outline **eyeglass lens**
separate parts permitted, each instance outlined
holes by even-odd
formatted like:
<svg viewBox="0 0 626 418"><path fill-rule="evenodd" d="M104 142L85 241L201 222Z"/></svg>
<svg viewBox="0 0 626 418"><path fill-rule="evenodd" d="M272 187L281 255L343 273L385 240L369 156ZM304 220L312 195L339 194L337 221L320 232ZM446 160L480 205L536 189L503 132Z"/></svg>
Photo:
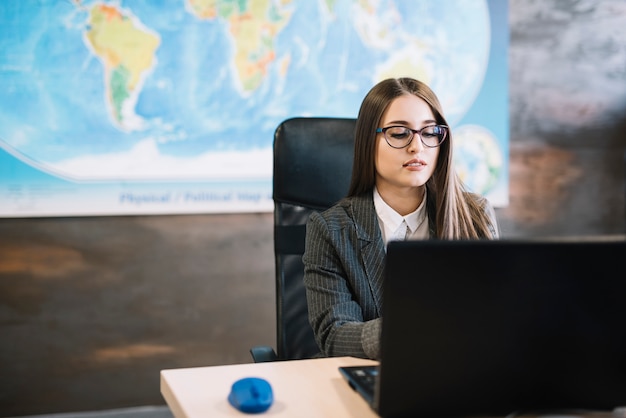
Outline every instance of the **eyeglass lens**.
<svg viewBox="0 0 626 418"><path fill-rule="evenodd" d="M411 142L416 132L424 145L428 147L436 147L444 141L446 137L447 131L445 127L437 125L433 125L425 127L418 131L415 131L403 126L395 126L389 127L383 130L386 139L389 145L395 148L401 148L406 146Z"/></svg>

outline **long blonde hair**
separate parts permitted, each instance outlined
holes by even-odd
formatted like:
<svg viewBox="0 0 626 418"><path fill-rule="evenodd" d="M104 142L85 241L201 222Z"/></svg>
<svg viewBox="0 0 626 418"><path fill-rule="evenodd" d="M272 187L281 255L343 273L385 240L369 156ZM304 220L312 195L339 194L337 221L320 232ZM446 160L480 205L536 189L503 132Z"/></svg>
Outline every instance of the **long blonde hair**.
<svg viewBox="0 0 626 418"><path fill-rule="evenodd" d="M491 238L494 234L493 225L485 210L486 200L467 191L464 185L453 168L453 139L451 131L447 139L441 144L438 160L433 174L426 184L427 190L427 205L430 221L434 228L435 238L444 239L462 239ZM357 196L367 193L371 193L375 185L376 177L375 158L377 137L376 130L384 112L392 101L401 95L412 94L424 100L431 108L437 124L448 125L443 115L442 107L435 93L424 83L411 78L392 78L381 81L370 90L364 99L360 108L355 130L355 143L352 176L348 196Z"/></svg>

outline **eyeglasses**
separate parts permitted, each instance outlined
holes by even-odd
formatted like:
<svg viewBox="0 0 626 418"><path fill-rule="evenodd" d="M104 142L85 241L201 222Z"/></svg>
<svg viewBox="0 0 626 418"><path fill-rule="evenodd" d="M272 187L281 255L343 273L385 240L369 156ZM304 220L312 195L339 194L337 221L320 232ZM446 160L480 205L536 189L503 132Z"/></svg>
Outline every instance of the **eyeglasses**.
<svg viewBox="0 0 626 418"><path fill-rule="evenodd" d="M385 139L389 146L399 149L407 147L413 139L415 134L417 134L424 145L429 148L434 148L439 146L447 138L449 126L441 125L430 125L418 130L414 130L404 126L391 126L383 128L377 128L376 133L383 133Z"/></svg>

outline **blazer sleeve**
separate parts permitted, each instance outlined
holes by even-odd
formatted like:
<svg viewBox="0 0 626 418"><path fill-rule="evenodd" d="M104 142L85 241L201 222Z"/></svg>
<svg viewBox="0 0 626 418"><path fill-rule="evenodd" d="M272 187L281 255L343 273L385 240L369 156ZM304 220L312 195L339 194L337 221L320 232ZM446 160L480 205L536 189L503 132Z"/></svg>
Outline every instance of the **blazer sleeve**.
<svg viewBox="0 0 626 418"><path fill-rule="evenodd" d="M345 213L335 213L325 217L318 213L312 213L307 225L305 251L303 257L303 262L305 267L304 276L310 323L320 350L326 356L352 356L364 358L378 358L381 326L381 319L372 313L374 303L359 252L359 243L353 223Z"/></svg>

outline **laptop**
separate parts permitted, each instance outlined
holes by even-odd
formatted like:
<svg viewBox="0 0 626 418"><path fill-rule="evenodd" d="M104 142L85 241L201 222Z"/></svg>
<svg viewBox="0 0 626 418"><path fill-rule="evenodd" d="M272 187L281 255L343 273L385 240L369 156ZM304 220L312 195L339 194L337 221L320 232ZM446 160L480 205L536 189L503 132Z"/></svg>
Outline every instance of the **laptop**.
<svg viewBox="0 0 626 418"><path fill-rule="evenodd" d="M342 367L339 371L380 416L444 417L506 415L516 412L590 410L609 411L626 404L626 238L612 240L589 239L580 241L391 241L387 251L380 366Z"/></svg>

